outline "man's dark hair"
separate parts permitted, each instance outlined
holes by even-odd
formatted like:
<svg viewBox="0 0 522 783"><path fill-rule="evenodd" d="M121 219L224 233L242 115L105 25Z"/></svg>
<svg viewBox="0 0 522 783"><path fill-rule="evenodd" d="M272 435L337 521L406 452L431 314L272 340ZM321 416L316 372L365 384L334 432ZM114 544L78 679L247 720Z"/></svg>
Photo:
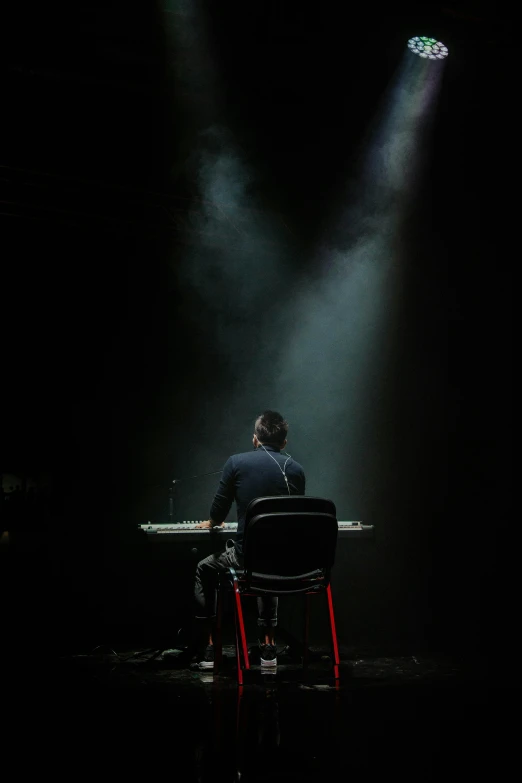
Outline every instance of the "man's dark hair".
<svg viewBox="0 0 522 783"><path fill-rule="evenodd" d="M288 424L278 412L267 410L258 417L255 422L255 434L261 444L270 444L282 446L287 436L288 430Z"/></svg>

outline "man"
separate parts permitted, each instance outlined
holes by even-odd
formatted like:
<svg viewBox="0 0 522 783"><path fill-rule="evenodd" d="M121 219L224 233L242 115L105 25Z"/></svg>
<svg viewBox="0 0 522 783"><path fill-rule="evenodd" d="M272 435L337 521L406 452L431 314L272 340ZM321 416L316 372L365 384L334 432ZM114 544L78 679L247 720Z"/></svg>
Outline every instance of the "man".
<svg viewBox="0 0 522 783"><path fill-rule="evenodd" d="M230 457L225 464L221 480L210 510L210 518L197 526L210 530L215 527L222 527L235 499L238 524L236 540L228 539L224 550L217 554L213 554L199 562L196 570L195 585L196 622L199 627L199 633L205 632L206 649L198 660L197 667L201 669L213 669L214 659L211 624L215 617L217 596L216 589L220 572L230 566L242 568L243 564L243 542L246 510L250 502L256 497L283 495L305 495L305 476L302 466L289 455L282 451L287 443L288 424L278 412L266 411L256 419L253 440L254 451L237 454ZM274 668L277 664L274 630L277 624L278 598L273 596L258 598L258 623L262 636L259 642L262 667Z"/></svg>

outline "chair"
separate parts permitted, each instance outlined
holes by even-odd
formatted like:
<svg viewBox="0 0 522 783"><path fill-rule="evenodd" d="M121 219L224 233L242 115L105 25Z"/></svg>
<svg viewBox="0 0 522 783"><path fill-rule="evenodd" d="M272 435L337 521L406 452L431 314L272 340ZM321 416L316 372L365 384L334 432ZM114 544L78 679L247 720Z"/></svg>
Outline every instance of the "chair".
<svg viewBox="0 0 522 783"><path fill-rule="evenodd" d="M244 565L242 570L231 568L223 573L220 583L214 640L215 662L214 671L218 673L222 658L222 638L221 633L224 591L232 587L234 595L234 608L236 635L237 685L243 685L243 669L250 669L243 617L242 598L247 596L304 594L306 598L303 665L306 670L308 663L309 603L312 594L326 595L332 638L334 679L339 681L339 655L330 582L331 570L334 564L338 530L335 505L328 499L303 496L259 497L251 501L246 512L243 548Z"/></svg>

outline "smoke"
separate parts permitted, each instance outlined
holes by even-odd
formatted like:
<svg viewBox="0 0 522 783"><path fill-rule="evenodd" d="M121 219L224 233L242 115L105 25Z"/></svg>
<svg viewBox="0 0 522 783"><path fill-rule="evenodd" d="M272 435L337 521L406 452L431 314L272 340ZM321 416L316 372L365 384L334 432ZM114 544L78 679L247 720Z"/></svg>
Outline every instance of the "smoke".
<svg viewBox="0 0 522 783"><path fill-rule="evenodd" d="M254 178L235 150L233 141L222 127L212 126L200 134L191 166L196 169L195 181L197 185L196 198L190 215L188 231L191 239L183 266L185 280L196 289L212 314L234 314L234 321L242 322L248 328L253 310L270 304L285 267L282 249L283 237L274 230L275 218L258 210L250 190ZM222 340L222 348L226 347L229 334L225 333Z"/></svg>
<svg viewBox="0 0 522 783"><path fill-rule="evenodd" d="M288 295L293 251L278 225L278 217L258 208L255 192L256 172L249 168L230 133L221 125L212 125L200 132L188 165L194 187L194 195L187 225L183 255L176 268L177 283L189 305L184 315L189 333L197 335L197 343L220 371L219 381L213 384L211 372L208 387L195 412L195 420L189 425L198 448L190 455L190 464L185 463L184 471L195 474L219 468L231 453L247 450L250 446L254 420L261 411L272 406L273 365L278 351L278 314ZM196 483L198 488L181 487L184 508L204 508L210 504L217 482L215 478Z"/></svg>
<svg viewBox="0 0 522 783"><path fill-rule="evenodd" d="M195 191L186 232L186 252L176 271L180 288L189 292L196 312L187 314L187 323L199 329L200 343L226 370L226 382L210 388L190 429L198 446L185 470L196 473L218 468L230 453L249 449L254 417L266 408L278 410L289 420L289 451L305 466L309 493L335 498L341 518L358 518L374 485L368 460L379 458L380 421L387 416L387 374L393 360L394 318L401 287L401 270L404 263L401 229L415 193L420 169L421 151L437 77L426 78L426 64L408 54L360 151L353 178L322 242L313 252L313 273L296 272L292 249L277 228L277 217L256 208L256 171L246 163L234 138L221 122L201 123L187 167ZM200 68L209 69L217 78L207 53L183 78L206 79ZM199 485L193 501L200 508L211 499L216 483L212 478L206 491ZM191 63L198 58L197 38L187 32Z"/></svg>
<svg viewBox="0 0 522 783"><path fill-rule="evenodd" d="M187 110L196 122L209 122L211 117L215 119L220 110L221 96L221 81L214 63L213 50L213 38L210 32L211 24L204 10L202 0L169 0L163 10L169 34L175 46L175 56L173 62L173 69L179 93L187 99Z"/></svg>
<svg viewBox="0 0 522 783"><path fill-rule="evenodd" d="M393 431L394 379L393 365L396 357L396 327L408 253L401 233L413 206L422 167L423 151L434 104L433 98L441 73L437 69L429 79L426 74L426 63L412 63L410 56L400 69L373 128L365 140L365 148L340 210L332 219L326 240L315 249L314 271L294 305L284 313L280 331L285 337L275 368L278 403L290 422L296 421L298 450L305 454L309 493L333 497L343 517L358 518L368 507L368 497L374 490L375 472L386 437Z"/></svg>

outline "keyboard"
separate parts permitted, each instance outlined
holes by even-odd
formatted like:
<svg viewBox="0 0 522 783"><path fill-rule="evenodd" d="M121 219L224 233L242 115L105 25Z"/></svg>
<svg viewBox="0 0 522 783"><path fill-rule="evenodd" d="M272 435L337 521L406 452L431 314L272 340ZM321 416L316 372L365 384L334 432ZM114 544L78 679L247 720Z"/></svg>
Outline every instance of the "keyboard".
<svg viewBox="0 0 522 783"><path fill-rule="evenodd" d="M224 527L211 529L201 529L196 526L202 522L197 520L192 520L175 523L152 523L140 524L139 527L145 534L151 538L162 537L174 539L178 537L188 540L200 536L202 537L212 535L222 536L227 535L233 538L237 530L237 522L225 522ZM338 521L338 529L340 537L350 536L363 537L371 537L373 533L373 525L365 525L359 521Z"/></svg>

